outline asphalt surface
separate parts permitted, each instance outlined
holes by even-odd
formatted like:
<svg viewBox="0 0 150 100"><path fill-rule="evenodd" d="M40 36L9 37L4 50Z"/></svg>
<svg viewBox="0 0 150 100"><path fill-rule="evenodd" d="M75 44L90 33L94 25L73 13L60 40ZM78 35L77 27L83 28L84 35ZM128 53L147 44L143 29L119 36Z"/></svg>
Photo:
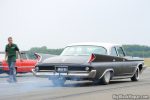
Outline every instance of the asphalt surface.
<svg viewBox="0 0 150 100"><path fill-rule="evenodd" d="M32 75L31 73L23 74L19 74L17 78L18 78L18 83L13 84L7 83L6 79L8 78L8 75L4 74L0 74L0 100L134 100L132 99L116 99L119 98L123 98L124 95L124 98L125 98L130 95L130 98L138 98L139 96L143 98L144 99L134 99L135 100L150 100L150 68L146 68L146 70L142 73L140 77L140 81L136 82L131 82L130 79L116 80L110 81L112 82L108 85L96 85L94 84L90 81L67 81L64 87L54 87L51 82L48 79L44 78L37 78L33 76Z"/></svg>

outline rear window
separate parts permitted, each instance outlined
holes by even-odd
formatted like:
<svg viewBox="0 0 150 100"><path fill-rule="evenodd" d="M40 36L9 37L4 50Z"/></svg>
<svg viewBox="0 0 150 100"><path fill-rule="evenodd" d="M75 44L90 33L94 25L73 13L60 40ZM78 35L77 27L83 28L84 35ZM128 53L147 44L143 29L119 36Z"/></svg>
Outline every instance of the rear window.
<svg viewBox="0 0 150 100"><path fill-rule="evenodd" d="M61 55L63 55L68 56L66 55L70 56L69 55L71 56L76 55L76 56L85 55L91 55L92 53L97 54L101 54L106 55L107 54L107 50L103 47L99 46L68 46L70 47L66 47L62 53Z"/></svg>

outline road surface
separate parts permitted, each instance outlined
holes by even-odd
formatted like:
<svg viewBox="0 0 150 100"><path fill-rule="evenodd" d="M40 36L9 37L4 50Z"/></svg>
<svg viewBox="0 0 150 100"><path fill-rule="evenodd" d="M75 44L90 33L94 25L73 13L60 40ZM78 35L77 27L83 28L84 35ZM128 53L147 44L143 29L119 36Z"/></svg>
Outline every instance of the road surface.
<svg viewBox="0 0 150 100"><path fill-rule="evenodd" d="M33 76L32 75L31 73L25 74L19 74L17 78L18 78L18 83L14 84L10 84L6 82L6 79L9 77L5 74L0 74L0 100L119 100L119 98L124 98L130 95L130 98L132 97L136 98L140 97L144 98L140 100L150 100L150 68L147 68L142 74L140 77L140 81L138 82L131 82L130 79L116 80L110 81L112 82L108 85L95 85L90 81L67 81L64 87L54 87L51 82L47 79L43 78L37 78ZM128 99L124 99L125 100L130 100ZM120 100L124 100L122 99L120 99Z"/></svg>

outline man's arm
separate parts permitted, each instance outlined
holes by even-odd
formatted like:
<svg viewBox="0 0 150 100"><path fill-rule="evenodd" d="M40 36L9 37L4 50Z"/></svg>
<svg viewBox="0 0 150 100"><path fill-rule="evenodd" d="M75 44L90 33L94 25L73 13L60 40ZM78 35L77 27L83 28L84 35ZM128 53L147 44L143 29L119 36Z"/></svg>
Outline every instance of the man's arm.
<svg viewBox="0 0 150 100"><path fill-rule="evenodd" d="M21 60L22 60L21 57L21 53L22 52L18 51L17 52L19 56L17 57Z"/></svg>
<svg viewBox="0 0 150 100"><path fill-rule="evenodd" d="M16 44L16 49L18 56L18 58L22 61L21 55L21 51L20 53L18 46Z"/></svg>
<svg viewBox="0 0 150 100"><path fill-rule="evenodd" d="M5 48L5 61L7 61L8 55L7 45Z"/></svg>
<svg viewBox="0 0 150 100"><path fill-rule="evenodd" d="M5 61L7 61L8 55L7 51L6 53L5 51Z"/></svg>

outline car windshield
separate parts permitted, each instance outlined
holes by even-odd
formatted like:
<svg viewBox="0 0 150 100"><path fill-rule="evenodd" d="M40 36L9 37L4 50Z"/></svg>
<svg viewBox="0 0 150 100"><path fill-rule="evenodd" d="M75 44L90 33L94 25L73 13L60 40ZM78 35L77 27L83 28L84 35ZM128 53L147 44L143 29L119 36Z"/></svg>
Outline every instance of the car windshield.
<svg viewBox="0 0 150 100"><path fill-rule="evenodd" d="M64 56L78 56L87 55L91 55L92 53L97 54L103 54L103 55L107 54L107 50L103 47L97 46L68 46L70 47L66 47L62 53L61 55Z"/></svg>

